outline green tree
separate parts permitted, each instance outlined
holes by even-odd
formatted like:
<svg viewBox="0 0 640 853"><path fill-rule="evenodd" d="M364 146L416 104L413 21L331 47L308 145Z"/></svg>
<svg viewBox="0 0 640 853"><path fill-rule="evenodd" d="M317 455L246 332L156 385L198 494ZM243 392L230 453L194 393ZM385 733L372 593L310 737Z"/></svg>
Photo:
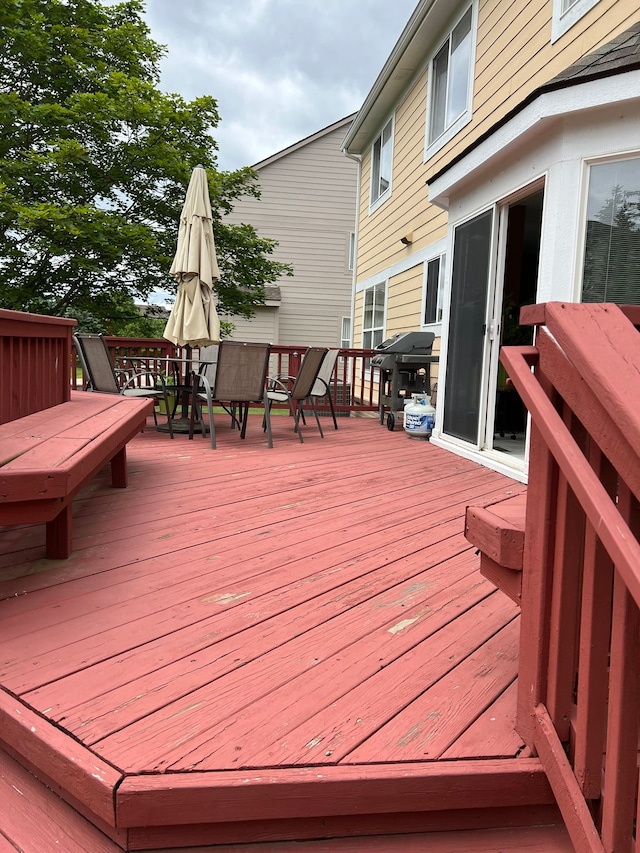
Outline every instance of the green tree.
<svg viewBox="0 0 640 853"><path fill-rule="evenodd" d="M223 220L238 198L247 194L260 196L255 174L249 167L232 172L218 171L213 131L219 120L215 98L202 96L188 103L178 95L159 92L159 64L165 49L153 41L142 18L143 0L131 0L103 7L98 0L4 0L0 5L0 176L0 303L4 307L54 315L82 317L84 326L118 327L135 317L134 301L144 301L155 288L176 289L168 272L176 246L178 219L193 166L200 164L207 168L221 278L218 293L220 310L249 317L264 300L264 286L291 270L270 257L276 242L261 238L250 225L234 226Z"/></svg>

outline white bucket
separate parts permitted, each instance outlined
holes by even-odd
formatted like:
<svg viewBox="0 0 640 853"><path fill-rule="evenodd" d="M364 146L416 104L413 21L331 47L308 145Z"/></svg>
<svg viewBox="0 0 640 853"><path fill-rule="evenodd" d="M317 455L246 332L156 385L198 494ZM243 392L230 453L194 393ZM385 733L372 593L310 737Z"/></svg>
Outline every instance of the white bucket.
<svg viewBox="0 0 640 853"><path fill-rule="evenodd" d="M434 428L435 422L435 409L431 404L430 396L423 394L413 394L409 400L405 403L404 412L404 428L406 432L410 437L423 438L429 438Z"/></svg>

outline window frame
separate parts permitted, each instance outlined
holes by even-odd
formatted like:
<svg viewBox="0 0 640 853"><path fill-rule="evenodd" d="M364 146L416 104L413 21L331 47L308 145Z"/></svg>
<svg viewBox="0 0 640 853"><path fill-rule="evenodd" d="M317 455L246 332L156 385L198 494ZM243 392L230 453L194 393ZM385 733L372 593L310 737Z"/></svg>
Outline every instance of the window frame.
<svg viewBox="0 0 640 853"><path fill-rule="evenodd" d="M355 269L356 261L356 232L352 231L349 235L348 242L348 252L347 267L348 271L352 271Z"/></svg>
<svg viewBox="0 0 640 853"><path fill-rule="evenodd" d="M361 336L362 349L373 349L380 343L385 340L386 316L388 289L388 282L385 278L366 288L362 291L362 313ZM376 312L376 291L382 290L382 324L378 326L375 322ZM367 296L369 293L373 293L372 318L372 324L370 328L365 325ZM371 370L370 359L365 359L365 368L368 373ZM371 334L371 345L365 345L365 334ZM379 332L379 340L376 341L376 332Z"/></svg>
<svg viewBox="0 0 640 853"><path fill-rule="evenodd" d="M340 324L340 338L341 342L340 349L347 349L351 348L351 331L352 325L350 316L342 316Z"/></svg>
<svg viewBox="0 0 640 853"><path fill-rule="evenodd" d="M589 195L591 186L591 172L592 168L613 163L619 163L632 160L640 162L640 148L635 150L621 152L614 155L590 158L583 160L583 169L579 218L578 223L579 231L576 243L577 257L575 267L574 292L573 297L575 302L582 303L583 299L584 280L586 259L585 257L587 242L588 214Z"/></svg>
<svg viewBox="0 0 640 853"><path fill-rule="evenodd" d="M473 91L477 36L478 0L473 0L467 3L439 41L436 48L430 56L428 64L428 75L426 112L424 162L428 160L450 141L465 126L471 121L473 109ZM470 48L470 53L467 84L467 102L465 110L456 117L449 125L445 125L443 130L436 138L431 139L432 114L435 104L434 80L434 62L446 44L451 41L452 36L456 28L471 9Z"/></svg>
<svg viewBox="0 0 640 853"><path fill-rule="evenodd" d="M424 262L423 269L423 290L421 304L421 329L431 331L440 336L442 326L444 307L444 296L447 254L444 247L437 251ZM439 264L435 308L435 320L426 320L426 313L429 296L429 267L436 262Z"/></svg>
<svg viewBox="0 0 640 853"><path fill-rule="evenodd" d="M384 124L380 132L376 137L370 149L370 177L369 200L369 213L373 212L380 206L391 196L392 190L393 159L394 137L395 125L394 116L391 116ZM380 142L380 151L378 163L378 174L382 158L383 147L382 138L389 127L389 137L388 144L390 152L389 167L389 175L388 186L374 197L374 178L376 171L376 147ZM376 190L380 191L379 180Z"/></svg>
<svg viewBox="0 0 640 853"><path fill-rule="evenodd" d="M559 39L585 15L601 1L599 0L576 0L563 11L563 4L564 0L553 0L551 44L555 43Z"/></svg>

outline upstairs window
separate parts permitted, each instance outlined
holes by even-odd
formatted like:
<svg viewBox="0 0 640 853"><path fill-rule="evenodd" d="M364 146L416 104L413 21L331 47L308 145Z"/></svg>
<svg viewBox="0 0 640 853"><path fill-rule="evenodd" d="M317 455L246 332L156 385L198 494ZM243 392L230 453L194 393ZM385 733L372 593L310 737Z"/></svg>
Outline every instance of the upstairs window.
<svg viewBox="0 0 640 853"><path fill-rule="evenodd" d="M458 130L458 122L467 118L470 108L472 81L473 35L473 7L469 7L450 33L441 48L432 59L430 73L430 99L428 141L430 146L439 141L449 129Z"/></svg>
<svg viewBox="0 0 640 853"><path fill-rule="evenodd" d="M371 201L372 206L390 191L391 183L392 157L392 119L385 126L382 132L374 142L372 150L372 156Z"/></svg>
<svg viewBox="0 0 640 853"><path fill-rule="evenodd" d="M575 24L591 9L600 1L598 0L554 0L553 8L551 44L555 42Z"/></svg>

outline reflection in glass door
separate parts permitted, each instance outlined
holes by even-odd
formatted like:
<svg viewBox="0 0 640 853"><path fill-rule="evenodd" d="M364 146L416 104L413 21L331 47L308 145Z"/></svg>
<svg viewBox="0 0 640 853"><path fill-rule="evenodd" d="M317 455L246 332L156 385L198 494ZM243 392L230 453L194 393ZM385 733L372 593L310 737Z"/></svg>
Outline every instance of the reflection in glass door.
<svg viewBox="0 0 640 853"><path fill-rule="evenodd" d="M455 228L454 239L448 350L446 374L443 430L445 434L479 445L480 410L483 382L483 374L487 305L492 239L493 210L490 210Z"/></svg>
<svg viewBox="0 0 640 853"><path fill-rule="evenodd" d="M488 410L485 448L507 454L514 459L524 462L527 418L525 407L515 389L509 381L505 368L499 362L499 348L503 346L532 344L533 332L531 327L519 326L520 307L536 302L544 192L539 191L504 206L501 211L501 234L499 252L502 259L503 273L497 282L494 307L489 325L493 333L490 337Z"/></svg>

